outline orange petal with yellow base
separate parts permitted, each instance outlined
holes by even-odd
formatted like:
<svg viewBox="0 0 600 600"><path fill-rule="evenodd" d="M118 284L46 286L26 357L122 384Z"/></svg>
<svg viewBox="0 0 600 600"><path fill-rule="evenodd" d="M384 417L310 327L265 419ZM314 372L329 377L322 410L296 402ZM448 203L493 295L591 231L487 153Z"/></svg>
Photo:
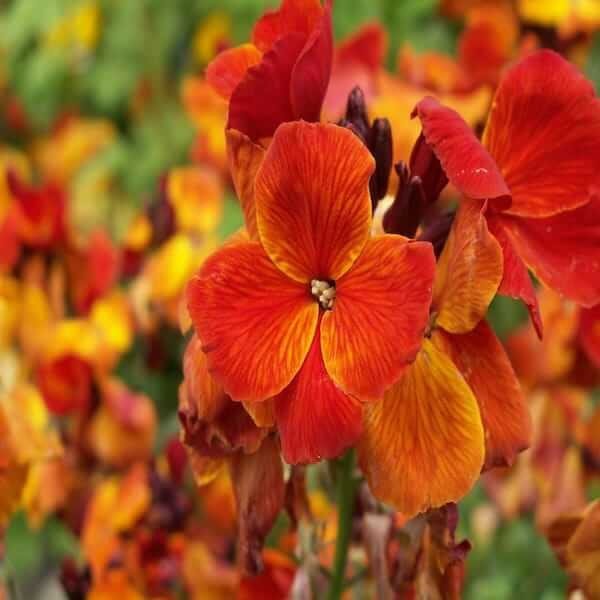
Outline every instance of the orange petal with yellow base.
<svg viewBox="0 0 600 600"><path fill-rule="evenodd" d="M333 380L342 390L363 400L376 400L381 398L385 390L396 382L408 364L414 360L421 346L424 331L428 321L435 264L432 245L422 242L409 242L401 236L383 235L369 240L363 252L349 272L336 282L336 297L332 310L324 313L321 329L321 343L326 370Z"/></svg>
<svg viewBox="0 0 600 600"><path fill-rule="evenodd" d="M226 133L228 162L235 189L243 211L246 228L251 239L258 239L254 195L254 184L257 171L264 157L265 151L263 147L253 142L244 134L236 130L228 129Z"/></svg>
<svg viewBox="0 0 600 600"><path fill-rule="evenodd" d="M311 296L309 289L290 280L274 266L258 242L231 242L212 255L188 285L187 292L189 312L206 354L210 371L233 399L241 401L262 401L280 392L293 379L305 359L316 329L319 308Z"/></svg>
<svg viewBox="0 0 600 600"><path fill-rule="evenodd" d="M305 362L300 371L290 385L275 398L275 416L281 438L283 457L289 464L310 463L337 457L347 448L355 443L362 431L362 404L355 399L343 393L334 383L326 372L321 351L320 337L317 333Z"/></svg>
<svg viewBox="0 0 600 600"><path fill-rule="evenodd" d="M484 433L476 400L467 384L450 359L426 339L416 360L397 384L388 391L381 402L370 405L366 410L365 431L358 448L360 465L375 496L410 517L420 512L459 500L469 491L478 478L484 459Z"/></svg>
<svg viewBox="0 0 600 600"><path fill-rule="evenodd" d="M600 103L595 96L592 84L571 64L553 51L543 50L526 57L506 72L496 92L487 126L482 141L499 166L512 195L512 204L507 212L513 215L541 218L551 216L566 210L571 210L586 203L589 199L591 189L600 185L600 172L597 167L596 157L600 154Z"/></svg>
<svg viewBox="0 0 600 600"><path fill-rule="evenodd" d="M215 58L208 66L206 70L206 79L216 92L220 94L224 99L228 100L236 87L244 78L248 69L253 66L259 63L262 57L262 52L252 44L248 43L222 51Z"/></svg>
<svg viewBox="0 0 600 600"><path fill-rule="evenodd" d="M485 315L489 305L497 291L502 279L503 267L503 258L501 246L488 230L487 224L484 214L486 207L480 202L464 199L461 204L445 247L438 263L433 296L434 309L437 313L436 324L452 333L465 333L473 329Z"/></svg>
<svg viewBox="0 0 600 600"><path fill-rule="evenodd" d="M367 242L371 220L371 207L367 183L374 168L374 161L366 147L350 130L331 124L311 124L303 122L281 124L274 137L256 177L255 196L258 228L261 241L267 253L278 267L291 278L305 283L313 279L337 279L349 270Z"/></svg>
<svg viewBox="0 0 600 600"><path fill-rule="evenodd" d="M486 455L484 469L496 466L509 466L513 464L518 454L530 446L532 434L531 418L523 394L508 357L502 345L486 321L481 321L474 330L463 335L449 335L442 332L434 333L435 343L446 351L465 378L477 399L485 432Z"/></svg>

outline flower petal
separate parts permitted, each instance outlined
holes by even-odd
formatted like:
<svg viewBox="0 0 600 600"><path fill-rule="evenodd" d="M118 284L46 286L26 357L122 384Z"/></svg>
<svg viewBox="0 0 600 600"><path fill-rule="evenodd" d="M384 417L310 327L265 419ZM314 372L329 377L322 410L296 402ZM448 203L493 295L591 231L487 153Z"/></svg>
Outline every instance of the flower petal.
<svg viewBox="0 0 600 600"><path fill-rule="evenodd" d="M492 199L501 198L503 207L507 204L510 192L494 160L479 141L471 129L457 112L450 108L442 105L432 97L426 97L417 104L413 112L413 117L418 116L422 124L424 136L438 158L449 180L461 193L470 198L481 199Z"/></svg>
<svg viewBox="0 0 600 600"><path fill-rule="evenodd" d="M319 0L283 0L279 9L266 12L255 25L252 34L252 42L264 52L268 51L279 38L290 33L300 33L308 37L313 30L318 20L322 15L324 10Z"/></svg>
<svg viewBox="0 0 600 600"><path fill-rule="evenodd" d="M588 201L591 189L600 185L600 175L596 158L600 153L600 103L594 96L593 87L575 67L554 52L543 50L527 57L508 70L498 87L484 136L484 143L499 166L512 195L513 202L508 212L514 215L536 217L546 217L581 206Z"/></svg>
<svg viewBox="0 0 600 600"><path fill-rule="evenodd" d="M369 151L350 130L332 124L312 124L297 122L282 124L274 137L256 177L255 197L259 235L266 252L282 271L297 281L306 282L313 278L336 279L342 276L351 266L360 253L368 237L371 219L371 207L367 183L374 168L374 162Z"/></svg>
<svg viewBox="0 0 600 600"><path fill-rule="evenodd" d="M501 246L503 254L503 277L498 292L502 295L508 296L522 301L528 309L531 320L539 337L542 338L543 324L536 292L526 266L519 256L511 240L505 230L502 221L496 216L489 216L488 221L489 229Z"/></svg>
<svg viewBox="0 0 600 600"><path fill-rule="evenodd" d="M230 102L227 129L236 129L248 136L254 142L271 137L280 124L295 120L290 97L290 84L293 68L304 47L306 40L304 35L297 33L290 33L279 39L269 51L265 53L260 63L248 69L246 75L232 93Z"/></svg>
<svg viewBox="0 0 600 600"><path fill-rule="evenodd" d="M496 466L511 466L518 454L527 448L531 442L532 429L531 418L520 387L506 352L486 321L481 321L474 330L463 335L449 335L442 332L435 334L436 342L441 339L444 343L437 346L444 348L469 384L478 402L485 433L486 455L484 470Z"/></svg>
<svg viewBox="0 0 600 600"><path fill-rule="evenodd" d="M245 135L239 131L229 128L226 132L228 163L234 186L244 214L244 219L247 230L252 239L258 239L254 194L254 185L256 174L265 154L264 148L253 142Z"/></svg>
<svg viewBox="0 0 600 600"><path fill-rule="evenodd" d="M432 245L422 242L409 242L401 236L382 235L368 241L363 252L349 272L336 282L336 297L333 309L324 314L321 327L321 345L326 368L333 381L344 391L363 400L379 400L387 388L397 381L406 366L414 360L421 346L424 331L428 321L435 264Z"/></svg>
<svg viewBox="0 0 600 600"><path fill-rule="evenodd" d="M240 453L230 462L230 472L237 505L239 534L238 538L240 561L245 572L257 575L262 569L261 551L265 540L284 504L284 489L283 469L277 444L273 436L265 439L256 453L247 455Z"/></svg>
<svg viewBox="0 0 600 600"><path fill-rule="evenodd" d="M213 421L230 401L223 388L209 373L206 354L202 350L202 343L195 333L188 343L184 352L183 361L184 387L185 385L187 402L194 405L197 418L207 421Z"/></svg>
<svg viewBox="0 0 600 600"><path fill-rule="evenodd" d="M282 450L285 461L291 464L308 463L337 457L347 448L356 442L362 431L362 404L355 399L343 393L334 383L326 372L321 350L320 337L317 331L307 357L302 367L290 385L275 398L275 415L281 438Z"/></svg>
<svg viewBox="0 0 600 600"><path fill-rule="evenodd" d="M502 224L519 255L541 281L566 297L588 308L600 302L600 197L596 197L585 206L544 219L515 218L507 216L501 216Z"/></svg>
<svg viewBox="0 0 600 600"><path fill-rule="evenodd" d="M307 289L292 282L273 265L257 242L231 242L211 256L188 285L187 292L189 312L206 354L210 370L233 399L243 401L261 401L276 394L289 384L303 363L313 338L318 318L318 305L314 302Z"/></svg>
<svg viewBox="0 0 600 600"><path fill-rule="evenodd" d="M365 421L365 431L359 446L359 461L372 491L377 498L392 505L408 517L420 512L458 500L466 494L478 478L484 458L484 443L483 430L476 399L465 381L449 358L429 341L425 340L415 362L397 384L388 391L382 401L368 406Z"/></svg>
<svg viewBox="0 0 600 600"><path fill-rule="evenodd" d="M329 2L325 7L322 15L309 37L293 69L290 85L290 98L295 120L303 119L312 122L319 121L321 110L330 80L333 60L333 32L331 16L331 6Z"/></svg>
<svg viewBox="0 0 600 600"><path fill-rule="evenodd" d="M489 233L484 213L487 207L480 202L464 199L461 203L451 231L437 266L433 300L434 308L438 313L435 323L450 333L465 333L473 329L485 315L502 279L503 259L502 251L499 242Z"/></svg>
<svg viewBox="0 0 600 600"><path fill-rule="evenodd" d="M236 47L225 50L219 53L209 65L206 70L206 79L215 91L224 99L229 100L233 92L237 86L244 78L249 68L259 63L262 57L262 53L252 44L247 43Z"/></svg>

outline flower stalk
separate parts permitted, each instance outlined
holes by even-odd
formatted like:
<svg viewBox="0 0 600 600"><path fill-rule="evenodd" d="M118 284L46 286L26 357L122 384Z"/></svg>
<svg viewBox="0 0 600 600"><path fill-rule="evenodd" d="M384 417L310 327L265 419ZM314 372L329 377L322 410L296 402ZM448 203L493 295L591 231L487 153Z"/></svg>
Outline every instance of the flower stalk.
<svg viewBox="0 0 600 600"><path fill-rule="evenodd" d="M333 567L327 596L327 600L339 600L344 590L345 576L348 554L352 533L352 519L355 502L355 495L357 487L357 482L354 477L355 451L351 448L338 462L337 467L336 490L336 502L338 506L338 530Z"/></svg>

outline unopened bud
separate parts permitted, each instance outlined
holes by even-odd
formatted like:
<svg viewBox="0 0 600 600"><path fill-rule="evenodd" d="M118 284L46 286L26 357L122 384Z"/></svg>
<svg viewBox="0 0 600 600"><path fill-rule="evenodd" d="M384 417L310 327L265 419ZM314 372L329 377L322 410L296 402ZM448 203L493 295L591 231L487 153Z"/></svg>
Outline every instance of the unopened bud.
<svg viewBox="0 0 600 600"><path fill-rule="evenodd" d="M393 159L393 147L391 127L387 118L376 118L369 132L368 146L376 162L376 167L369 183L373 211L375 211L377 204L387 193L390 175Z"/></svg>
<svg viewBox="0 0 600 600"><path fill-rule="evenodd" d="M367 140L369 131L369 122L367 114L366 104L364 95L360 87L356 86L350 93L348 97L345 119L347 121L353 126L365 142Z"/></svg>
<svg viewBox="0 0 600 600"><path fill-rule="evenodd" d="M439 160L426 140L422 132L412 150L409 163L412 176L417 176L421 179L425 201L427 206L429 206L436 202L441 192L448 183L448 178L443 170Z"/></svg>

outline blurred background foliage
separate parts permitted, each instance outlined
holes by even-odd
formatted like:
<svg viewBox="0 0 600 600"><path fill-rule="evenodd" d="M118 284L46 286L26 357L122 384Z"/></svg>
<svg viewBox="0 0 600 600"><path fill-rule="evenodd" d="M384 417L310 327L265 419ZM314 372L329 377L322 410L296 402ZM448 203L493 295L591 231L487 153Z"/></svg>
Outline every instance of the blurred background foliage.
<svg viewBox="0 0 600 600"><path fill-rule="evenodd" d="M232 44L246 40L253 22L273 0L0 0L0 85L15 94L24 105L32 132L46 133L66 111L111 120L119 135L78 177L98 178L109 172L115 183L106 189L104 217L112 219L112 231L122 231L130 214L153 194L158 179L170 167L187 162L194 130L180 104L180 82L185 73L200 73L204 65L196 37L207 15L221 14L229 24ZM531 517L505 523L486 540L473 527L489 502L480 486L461 504L461 530L475 545L469 557L466 598L474 600L499 600L517 597L550 600L564 597L565 579L544 539L537 533ZM434 49L453 54L461 25L438 16L436 0L335 0L334 25L338 40L370 20L382 21L389 33L388 67L392 67L397 49L407 41L418 50ZM77 542L58 520L50 520L38 531L29 531L22 515L18 515L9 526L5 540L7 559L3 567L14 582L25 582L50 570L64 555L77 553ZM119 374L129 383L154 398L163 421L162 438L175 430L174 399L180 375L177 351L167 373L149 373L135 348L119 367ZM510 300L496 299L490 311L491 320L502 337L525 318L525 312ZM240 224L240 214L234 200L229 198L222 234L227 235ZM600 38L595 44L587 66L588 76L600 82ZM14 590L15 598L28 598L26 584L18 583ZM21 143L2 131L3 142ZM180 337L173 345L181 348Z"/></svg>

